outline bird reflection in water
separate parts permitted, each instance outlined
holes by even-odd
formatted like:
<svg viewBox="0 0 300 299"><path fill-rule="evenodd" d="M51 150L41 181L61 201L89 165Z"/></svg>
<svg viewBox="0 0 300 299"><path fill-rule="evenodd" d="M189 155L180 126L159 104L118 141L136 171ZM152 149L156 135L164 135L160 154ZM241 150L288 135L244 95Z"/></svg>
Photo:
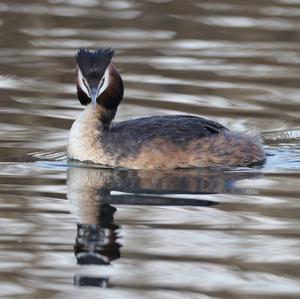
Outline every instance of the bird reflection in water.
<svg viewBox="0 0 300 299"><path fill-rule="evenodd" d="M77 233L74 250L78 265L110 265L110 262L120 257L120 245L117 240L118 238L116 230L120 227L113 223L113 215L117 209L107 204L101 204L101 202L97 208L98 216L97 214L98 223L77 223ZM92 286L96 286L107 287L108 282L108 278L104 277L93 277L77 275L74 280L76 285L83 286L87 285Z"/></svg>
<svg viewBox="0 0 300 299"><path fill-rule="evenodd" d="M121 256L120 251L121 245L118 239L118 225L114 223L114 213L118 210L112 205L124 205L197 206L208 207L218 204L214 201L187 198L183 195L192 194L245 193L245 191L235 187L235 182L257 176L254 172L228 172L205 170L148 171L136 170L118 170L72 166L67 171L67 196L71 205L71 210L77 217L77 233L74 250L78 265L109 265ZM79 286L88 286L109 287L109 277L98 276L76 275L73 282ZM112 191L119 191L119 194L112 194ZM178 194L175 198L169 195Z"/></svg>

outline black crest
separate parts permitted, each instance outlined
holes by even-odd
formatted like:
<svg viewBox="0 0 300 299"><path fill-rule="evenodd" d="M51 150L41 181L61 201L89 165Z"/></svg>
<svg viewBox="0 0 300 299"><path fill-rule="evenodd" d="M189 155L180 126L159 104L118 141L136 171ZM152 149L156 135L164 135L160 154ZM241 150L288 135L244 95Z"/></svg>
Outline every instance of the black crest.
<svg viewBox="0 0 300 299"><path fill-rule="evenodd" d="M84 77L88 80L100 80L109 64L110 64L112 58L115 52L109 48L105 49L100 49L95 51L91 51L83 48L81 48L76 55L76 60L79 67Z"/></svg>

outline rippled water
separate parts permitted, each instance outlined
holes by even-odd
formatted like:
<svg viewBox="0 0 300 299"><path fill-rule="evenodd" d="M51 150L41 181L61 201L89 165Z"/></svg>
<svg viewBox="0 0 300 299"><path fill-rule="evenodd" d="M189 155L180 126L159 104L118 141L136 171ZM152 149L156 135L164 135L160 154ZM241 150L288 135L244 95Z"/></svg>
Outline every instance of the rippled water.
<svg viewBox="0 0 300 299"><path fill-rule="evenodd" d="M300 97L300 0L213 1L131 0L110 1L90 0L36 0L20 1L2 0L0 4L0 108L0 224L0 298L7 298L206 298L300 298L300 202ZM144 115L186 113L212 118L235 130L260 131L269 157L263 167L222 170L186 170L162 172L113 170L68 166L65 148L69 128L81 109L75 95L74 76L74 54L79 47L108 47L117 49L114 60L125 82L125 99L118 112L117 121Z"/></svg>

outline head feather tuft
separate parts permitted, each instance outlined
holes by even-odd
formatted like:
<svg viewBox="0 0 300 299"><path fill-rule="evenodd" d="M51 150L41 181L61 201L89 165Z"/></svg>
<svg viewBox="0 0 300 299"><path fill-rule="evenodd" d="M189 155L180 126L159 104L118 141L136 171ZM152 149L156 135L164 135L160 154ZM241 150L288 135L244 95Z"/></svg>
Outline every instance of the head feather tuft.
<svg viewBox="0 0 300 299"><path fill-rule="evenodd" d="M109 48L92 51L82 48L81 47L76 56L77 64L81 71L84 77L88 80L100 80L109 64L110 64L112 58L114 54L114 50Z"/></svg>

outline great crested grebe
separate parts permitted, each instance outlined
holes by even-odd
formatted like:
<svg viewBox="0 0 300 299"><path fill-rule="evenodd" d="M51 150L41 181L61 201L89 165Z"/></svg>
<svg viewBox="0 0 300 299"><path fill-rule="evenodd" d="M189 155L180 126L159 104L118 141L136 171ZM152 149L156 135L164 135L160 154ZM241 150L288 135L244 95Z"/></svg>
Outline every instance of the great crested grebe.
<svg viewBox="0 0 300 299"><path fill-rule="evenodd" d="M119 167L131 169L165 169L220 166L224 167L235 166L243 166L263 161L265 157L264 150L258 138L231 131L220 124L204 118L186 115L158 116L139 118L116 123L112 123L118 107L123 97L123 83L120 75L111 61L114 53L112 49L101 49L94 51L80 49L76 56L77 66L77 92L80 103L86 107L73 124L70 133L68 147L68 158L83 161L88 161L112 167Z"/></svg>

